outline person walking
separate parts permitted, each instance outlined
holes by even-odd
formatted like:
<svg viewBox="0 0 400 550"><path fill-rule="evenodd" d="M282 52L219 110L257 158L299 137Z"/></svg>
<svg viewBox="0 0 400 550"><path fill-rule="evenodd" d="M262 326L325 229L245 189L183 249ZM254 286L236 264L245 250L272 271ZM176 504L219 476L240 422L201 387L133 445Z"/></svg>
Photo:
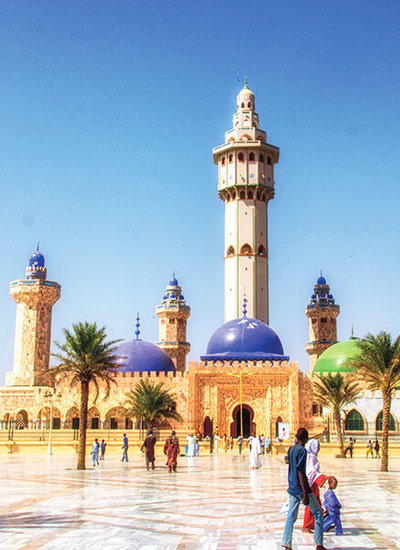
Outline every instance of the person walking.
<svg viewBox="0 0 400 550"><path fill-rule="evenodd" d="M105 453L107 444L104 439L103 439L100 445L101 454L100 459L100 460L104 460Z"/></svg>
<svg viewBox="0 0 400 550"><path fill-rule="evenodd" d="M146 437L141 448L142 452L144 449L147 470L151 469L150 468L150 463L152 469L155 469L155 450L156 438L153 434L153 430L149 429Z"/></svg>
<svg viewBox="0 0 400 550"><path fill-rule="evenodd" d="M259 469L262 465L261 461L259 457L262 453L259 438L257 438L255 434L252 439L252 442L251 449L249 457L250 465L251 469Z"/></svg>
<svg viewBox="0 0 400 550"><path fill-rule="evenodd" d="M195 454L195 448L196 438L193 433L189 433L187 437L187 449L188 447L187 456L189 457L193 457Z"/></svg>
<svg viewBox="0 0 400 550"><path fill-rule="evenodd" d="M304 428L299 428L296 433L296 444L290 447L288 454L289 471L288 472L288 486L289 500L287 517L281 546L287 550L292 550L292 537L294 524L297 518L299 508L301 501L309 508L314 517L315 528L314 535L314 542L316 546L316 550L325 550L323 543L323 511L315 496L310 489L307 478L306 471L307 452L304 446L308 440L308 431Z"/></svg>
<svg viewBox="0 0 400 550"><path fill-rule="evenodd" d="M164 447L164 453L167 457L167 465L170 474L172 471L177 472L177 458L179 455L180 450L178 436L177 438L176 433L173 429L170 436L166 439Z"/></svg>
<svg viewBox="0 0 400 550"><path fill-rule="evenodd" d="M350 452L350 457L353 458L353 454L354 444L355 443L352 437L349 438L349 443L345 451L344 456L345 457L347 456L347 452Z"/></svg>
<svg viewBox="0 0 400 550"><path fill-rule="evenodd" d="M265 438L264 434L262 434L259 439L260 439L261 450L263 455L265 454Z"/></svg>
<svg viewBox="0 0 400 550"><path fill-rule="evenodd" d="M217 431L214 435L214 447L215 453L219 453L218 452L220 437Z"/></svg>
<svg viewBox="0 0 400 550"><path fill-rule="evenodd" d="M321 505L320 494L319 488L325 483L327 476L320 473L320 469L318 457L318 453L320 449L320 442L316 439L310 439L305 447L307 452L306 473L309 485L319 504ZM311 533L314 528L314 518L309 508L306 505L304 515L303 526L302 531Z"/></svg>
<svg viewBox="0 0 400 550"><path fill-rule="evenodd" d="M122 444L123 453L121 461L123 462L124 461L128 462L128 454L127 456L128 450L128 438L126 435L126 433L124 433L123 436L123 446Z"/></svg>
<svg viewBox="0 0 400 550"><path fill-rule="evenodd" d="M244 436L240 435L238 437L238 449L240 455L242 452L243 441L243 437Z"/></svg>
<svg viewBox="0 0 400 550"><path fill-rule="evenodd" d="M373 447L372 442L370 439L367 444L367 445L366 457L367 459L370 454L372 459L373 457Z"/></svg>
<svg viewBox="0 0 400 550"><path fill-rule="evenodd" d="M375 458L381 458L380 455L380 446L378 440L375 440L374 444Z"/></svg>
<svg viewBox="0 0 400 550"><path fill-rule="evenodd" d="M91 454L92 458L92 462L93 468L96 464L99 465L99 445L98 440L96 437L92 446Z"/></svg>

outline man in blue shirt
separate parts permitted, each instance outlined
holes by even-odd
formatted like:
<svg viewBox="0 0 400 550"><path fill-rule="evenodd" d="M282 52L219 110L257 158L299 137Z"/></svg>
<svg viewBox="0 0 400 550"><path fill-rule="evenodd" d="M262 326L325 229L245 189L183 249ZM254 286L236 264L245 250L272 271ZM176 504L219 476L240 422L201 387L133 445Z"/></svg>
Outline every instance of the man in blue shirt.
<svg viewBox="0 0 400 550"><path fill-rule="evenodd" d="M296 444L289 449L288 454L289 467L288 480L289 505L287 518L281 546L287 550L292 550L292 539L293 527L298 515L299 506L301 501L309 508L314 517L315 528L314 535L314 542L316 546L316 550L326 550L323 545L323 511L315 496L312 492L309 486L306 474L306 468L307 452L304 447L308 440L308 431L304 428L299 428L296 434Z"/></svg>
<svg viewBox="0 0 400 550"><path fill-rule="evenodd" d="M122 447L123 451L123 455L121 461L125 461L128 462L128 458L127 454L128 450L128 439L126 435L126 433L124 433L123 436L123 445Z"/></svg>

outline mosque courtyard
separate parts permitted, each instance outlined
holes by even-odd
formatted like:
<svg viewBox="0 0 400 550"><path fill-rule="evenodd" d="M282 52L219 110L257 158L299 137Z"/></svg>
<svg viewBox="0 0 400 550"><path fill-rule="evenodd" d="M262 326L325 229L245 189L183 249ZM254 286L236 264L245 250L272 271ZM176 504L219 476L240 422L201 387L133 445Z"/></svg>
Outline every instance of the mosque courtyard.
<svg viewBox="0 0 400 550"><path fill-rule="evenodd" d="M279 549L286 516L279 512L286 499L287 468L281 456L262 456L263 467L257 471L249 469L248 455L224 453L179 459L178 473L169 474L162 456L156 459L157 468L149 473L145 470L143 457L135 455L126 463L121 463L119 455L109 455L99 467L82 471L75 470L75 456L0 456L1 491L0 496L1 513L0 548L18 550L99 548L125 550L142 549L155 550L190 549L215 550L240 549L244 550ZM400 548L399 516L400 504L400 459L391 459L391 473L379 473L380 460L355 458L343 460L320 457L321 472L334 475L340 480L336 493L343 506L342 516L344 536L325 535L325 546L329 549L347 548L352 550ZM302 533L302 511L293 536L293 550L314 549L312 535Z"/></svg>

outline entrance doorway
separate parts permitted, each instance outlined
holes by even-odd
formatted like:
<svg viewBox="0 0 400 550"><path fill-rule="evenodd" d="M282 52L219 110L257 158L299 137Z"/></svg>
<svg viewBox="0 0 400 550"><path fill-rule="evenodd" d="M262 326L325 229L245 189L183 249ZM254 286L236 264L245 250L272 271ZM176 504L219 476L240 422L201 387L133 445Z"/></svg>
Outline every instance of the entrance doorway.
<svg viewBox="0 0 400 550"><path fill-rule="evenodd" d="M211 417L207 416L204 421L204 437L208 436L212 436L213 432L213 421L209 418Z"/></svg>
<svg viewBox="0 0 400 550"><path fill-rule="evenodd" d="M253 421L254 417L254 410L248 405L244 404L242 405L243 413L243 437L247 438L256 431L256 425ZM234 408L232 415L233 419L231 423L231 435L237 438L241 431L241 423L240 404Z"/></svg>

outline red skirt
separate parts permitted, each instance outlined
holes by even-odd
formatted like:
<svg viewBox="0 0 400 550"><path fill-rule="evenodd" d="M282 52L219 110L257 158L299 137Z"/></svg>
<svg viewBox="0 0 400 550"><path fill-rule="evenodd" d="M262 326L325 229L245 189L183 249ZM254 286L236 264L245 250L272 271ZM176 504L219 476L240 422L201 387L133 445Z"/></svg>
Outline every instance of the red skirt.
<svg viewBox="0 0 400 550"><path fill-rule="evenodd" d="M328 476L321 474L316 480L311 487L312 492L321 506L320 493L319 489L326 480ZM306 505L305 509L303 525L303 529L314 529L314 517L312 513Z"/></svg>

